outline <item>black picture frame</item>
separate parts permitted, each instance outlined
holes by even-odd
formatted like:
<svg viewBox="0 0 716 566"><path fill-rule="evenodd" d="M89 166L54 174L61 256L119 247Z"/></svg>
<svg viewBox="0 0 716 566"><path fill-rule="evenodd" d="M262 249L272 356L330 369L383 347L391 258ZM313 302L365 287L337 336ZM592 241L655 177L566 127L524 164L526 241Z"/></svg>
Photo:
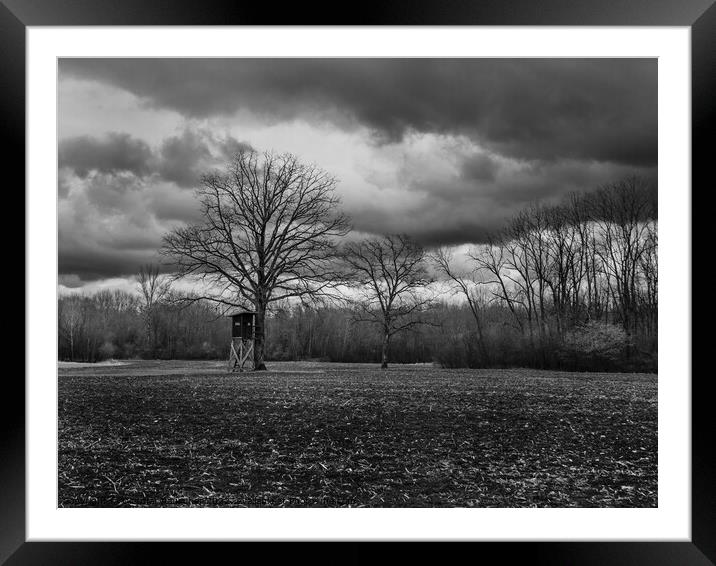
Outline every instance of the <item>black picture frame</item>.
<svg viewBox="0 0 716 566"><path fill-rule="evenodd" d="M278 8L273 4L249 3L226 0L185 1L135 0L2 0L0 7L0 105L7 191L20 200L19 208L24 209L25 169L18 164L25 163L25 34L27 26L252 25L461 25L684 26L691 27L692 69L692 186L705 185L711 157L710 143L716 97L716 7L711 0L465 0L363 1L352 10L340 2L331 5L295 3ZM355 563L370 562L396 548L394 544L365 542L315 543L135 543L25 542L25 439L24 384L15 371L7 371L3 382L5 405L0 413L0 561L10 566L33 564L139 564L185 560L208 564L227 550L234 559L247 559L246 549L255 550L271 560L305 558ZM708 390L712 378L708 370L692 378L692 535L691 542L513 542L400 545L398 551L404 563L414 558L448 560L467 554L479 561L507 563L518 560L538 564L659 564L704 565L716 563L716 467L713 462L714 413ZM694 245L703 245L703 239L692 237ZM689 379L693 376L667 376L671 379ZM25 294L25 304L33 299Z"/></svg>

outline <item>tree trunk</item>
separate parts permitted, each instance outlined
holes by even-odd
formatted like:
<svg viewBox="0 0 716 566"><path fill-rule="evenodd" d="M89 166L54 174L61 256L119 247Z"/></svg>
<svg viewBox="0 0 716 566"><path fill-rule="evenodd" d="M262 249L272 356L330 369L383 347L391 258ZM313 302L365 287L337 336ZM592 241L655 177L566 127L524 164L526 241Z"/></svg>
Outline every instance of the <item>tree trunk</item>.
<svg viewBox="0 0 716 566"><path fill-rule="evenodd" d="M490 360L488 349L485 340L483 332L482 325L479 313L476 306L471 305L472 313L476 324L480 349L483 360L482 360L484 365L489 366Z"/></svg>
<svg viewBox="0 0 716 566"><path fill-rule="evenodd" d="M254 371L263 371L267 370L264 360L265 332L265 315L266 313L264 305L258 305L256 311L256 315L254 339Z"/></svg>
<svg viewBox="0 0 716 566"><path fill-rule="evenodd" d="M69 336L70 340L70 357L71 361L75 361L74 352L74 329L71 325L70 328Z"/></svg>
<svg viewBox="0 0 716 566"><path fill-rule="evenodd" d="M155 353L155 347L153 341L153 332L151 314L147 308L144 313L145 323L145 333L146 349L152 359L156 358Z"/></svg>
<svg viewBox="0 0 716 566"><path fill-rule="evenodd" d="M385 330L382 344L381 367L381 369L387 369L388 365L388 352L390 336L389 332Z"/></svg>

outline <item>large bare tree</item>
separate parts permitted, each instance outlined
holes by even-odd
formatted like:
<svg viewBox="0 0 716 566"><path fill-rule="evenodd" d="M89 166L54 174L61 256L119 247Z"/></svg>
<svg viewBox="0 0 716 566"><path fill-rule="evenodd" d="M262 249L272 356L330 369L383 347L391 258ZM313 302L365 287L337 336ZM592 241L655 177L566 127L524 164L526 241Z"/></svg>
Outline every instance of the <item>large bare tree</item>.
<svg viewBox="0 0 716 566"><path fill-rule="evenodd" d="M316 166L301 163L293 154L238 152L225 172L215 172L204 176L197 192L201 207L201 222L176 229L164 237L163 254L172 260L179 276L197 276L205 283L206 291L197 294L192 300L209 300L227 309L251 307L256 313L254 368L264 370L265 316L271 303L292 298L304 298L323 294L332 283L331 261L337 248L337 239L349 231L348 219L338 210L339 200L335 193L336 179Z"/></svg>
<svg viewBox="0 0 716 566"><path fill-rule="evenodd" d="M349 277L355 287L353 291L357 298L352 301L357 309L359 320L376 323L382 332L381 368L387 368L390 342L392 337L399 332L429 322L419 316L433 303L426 287L431 281L425 268L425 250L406 235L388 235L345 244L342 256L348 269Z"/></svg>

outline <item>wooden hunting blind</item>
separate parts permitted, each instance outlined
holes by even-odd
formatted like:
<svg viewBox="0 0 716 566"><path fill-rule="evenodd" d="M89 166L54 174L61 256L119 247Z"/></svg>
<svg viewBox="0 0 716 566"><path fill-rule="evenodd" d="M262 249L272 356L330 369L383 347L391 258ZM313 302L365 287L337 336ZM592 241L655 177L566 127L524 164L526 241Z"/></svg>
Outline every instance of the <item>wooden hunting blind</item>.
<svg viewBox="0 0 716 566"><path fill-rule="evenodd" d="M239 372L253 368L254 337L256 313L248 311L241 311L229 315L232 322L232 332L231 345L229 359L229 371L239 371Z"/></svg>
<svg viewBox="0 0 716 566"><path fill-rule="evenodd" d="M240 338L246 340L253 340L254 336L255 313L251 312L242 312L231 315L232 321L232 338Z"/></svg>

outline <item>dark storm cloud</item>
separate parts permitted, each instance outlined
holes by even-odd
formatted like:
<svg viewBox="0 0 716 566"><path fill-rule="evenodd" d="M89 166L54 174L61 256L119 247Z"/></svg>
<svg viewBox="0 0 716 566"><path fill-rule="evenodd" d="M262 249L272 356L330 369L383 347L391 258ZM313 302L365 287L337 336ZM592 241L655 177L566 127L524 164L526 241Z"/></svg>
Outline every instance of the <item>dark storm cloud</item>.
<svg viewBox="0 0 716 566"><path fill-rule="evenodd" d="M402 163L393 176L399 180L402 191L394 190L394 178L374 179L375 194L348 210L358 231L379 234L388 231L406 232L427 246L486 242L490 234L500 230L510 218L532 203L553 204L562 201L569 193L591 191L606 183L617 181L631 175L656 180L656 168L634 167L614 163L588 162L578 160L528 161L498 159L451 144L446 146L431 147L416 154L395 158Z"/></svg>
<svg viewBox="0 0 716 566"><path fill-rule="evenodd" d="M208 132L199 132L187 129L179 136L175 136L165 139L160 149L160 161L159 174L165 179L183 187L196 187L202 173L210 166L226 163L236 152L253 150L251 145L245 142L241 142L230 136L223 139L217 139ZM216 147L216 153L212 152L210 145Z"/></svg>
<svg viewBox="0 0 716 566"><path fill-rule="evenodd" d="M60 274L76 277L78 281L86 281L121 276L135 275L142 265L158 262L155 250L145 250L141 251L131 250L109 250L102 248L69 247L64 249L60 248L58 258L58 270ZM60 283L64 284L61 279Z"/></svg>
<svg viewBox="0 0 716 566"><path fill-rule="evenodd" d="M217 142L217 145L221 153L221 157L227 160L231 159L231 157L241 152L253 151L254 149L252 145L246 142L239 141L231 136L227 136L227 137Z"/></svg>
<svg viewBox="0 0 716 566"><path fill-rule="evenodd" d="M211 153L207 144L202 136L190 130L186 130L181 136L174 136L164 140L160 150L161 163L159 169L159 173L164 179L174 182L180 186L189 186L196 185L199 179L198 167L203 162L211 158Z"/></svg>
<svg viewBox="0 0 716 566"><path fill-rule="evenodd" d="M498 164L491 158L487 155L483 154L475 154L465 158L461 165L461 173L463 178L470 181L491 181L495 179L495 175L498 169Z"/></svg>
<svg viewBox="0 0 716 566"><path fill-rule="evenodd" d="M228 135L218 136L204 130L194 130L187 128L177 135L166 137L154 149L143 141L127 134L113 132L100 137L83 136L60 140L59 147L58 194L60 207L59 224L59 274L74 275L84 280L134 274L140 264L155 261L163 232L174 223L196 221L199 210L192 191L185 188L196 186L202 173L225 164L237 151L250 150L251 146Z"/></svg>
<svg viewBox="0 0 716 566"><path fill-rule="evenodd" d="M110 190L111 180L107 177L92 176L77 186L67 198L59 200L60 214L58 220L58 266L60 275L75 275L84 280L134 274L141 264L156 261L157 248L161 241L162 230L155 220L154 215L147 203L146 193L137 188L123 193Z"/></svg>
<svg viewBox="0 0 716 566"><path fill-rule="evenodd" d="M407 233L419 243L429 248L442 245L485 242L492 230L496 230L502 225L503 219L498 216L487 218L472 212L470 207L451 211L442 208L430 209L426 208L414 214L399 215L383 210L376 204L352 212L351 217L354 228L360 232L373 235L379 235L387 233Z"/></svg>
<svg viewBox="0 0 716 566"><path fill-rule="evenodd" d="M379 143L399 141L409 132L466 135L478 143L504 155L518 158L549 160L567 158L615 162L636 165L655 165L657 154L657 64L655 59L240 59L64 59L60 61L60 77L76 77L104 82L131 91L151 107L171 109L191 118L229 115L243 108L273 123L289 119L329 120L344 128L366 125Z"/></svg>
<svg viewBox="0 0 716 566"><path fill-rule="evenodd" d="M73 169L79 177L85 177L93 170L103 173L131 172L138 176L143 176L150 172L152 152L148 144L127 134L114 132L100 139L87 136L81 136L60 141L58 155L58 163L60 168L67 167Z"/></svg>
<svg viewBox="0 0 716 566"><path fill-rule="evenodd" d="M235 152L253 149L249 143L219 132L244 130L266 149L306 152L321 167L343 180L337 187L357 233L406 232L426 246L482 242L518 211L533 201L555 202L571 191L586 191L632 174L655 177L657 153L657 71L656 60L603 59L451 59L284 59L165 59L69 59L60 61L60 74L68 93L107 92L107 100L129 100L127 120L106 128L101 107L90 118L75 109L68 112L73 133L102 132L119 127L129 132L65 138L59 143L59 265L69 287L94 278L132 275L141 264L154 261L163 234L174 226L199 220L199 210L192 191L203 172L222 167ZM175 110L157 132L143 122L138 128L136 115L153 119L154 110ZM135 99L91 81L133 92ZM152 145L139 138L151 131Z"/></svg>
<svg viewBox="0 0 716 566"><path fill-rule="evenodd" d="M225 163L237 152L252 150L251 145L228 136L221 138L202 130L192 130L187 128L181 134L164 139L156 152L144 141L123 133L111 132L102 137L79 136L59 141L58 162L60 169L71 169L79 178L85 178L92 172L115 175L130 173L139 178L157 174L163 180L174 183L181 187L194 187L198 184L201 174L212 168ZM61 178L59 192L62 197L67 195L66 178ZM118 190L122 188L127 182L119 182L114 186Z"/></svg>

